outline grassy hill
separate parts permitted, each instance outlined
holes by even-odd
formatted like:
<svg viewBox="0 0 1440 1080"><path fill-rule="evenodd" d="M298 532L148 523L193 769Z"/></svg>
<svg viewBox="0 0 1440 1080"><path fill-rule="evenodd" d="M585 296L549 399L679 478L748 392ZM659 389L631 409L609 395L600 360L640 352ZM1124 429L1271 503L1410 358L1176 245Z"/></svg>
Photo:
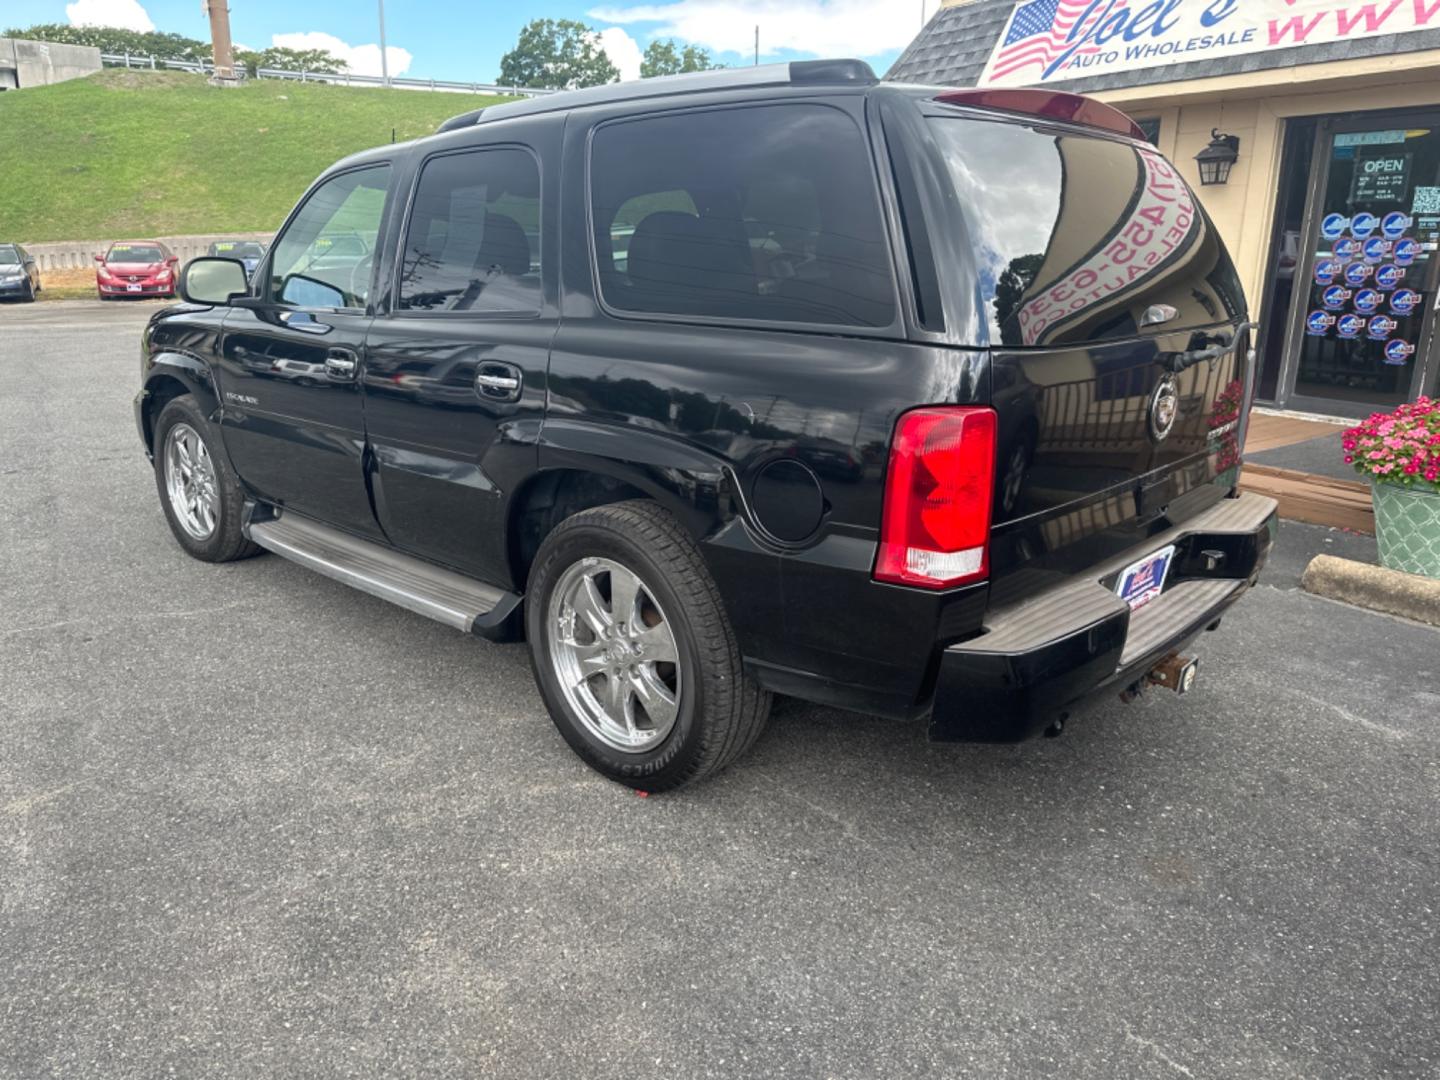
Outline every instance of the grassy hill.
<svg viewBox="0 0 1440 1080"><path fill-rule="evenodd" d="M235 89L213 88L197 75L107 70L89 78L0 95L0 239L32 242L193 233L273 230L316 174L343 155L395 139L401 141L432 132L443 118L502 99L451 94L261 81Z"/></svg>

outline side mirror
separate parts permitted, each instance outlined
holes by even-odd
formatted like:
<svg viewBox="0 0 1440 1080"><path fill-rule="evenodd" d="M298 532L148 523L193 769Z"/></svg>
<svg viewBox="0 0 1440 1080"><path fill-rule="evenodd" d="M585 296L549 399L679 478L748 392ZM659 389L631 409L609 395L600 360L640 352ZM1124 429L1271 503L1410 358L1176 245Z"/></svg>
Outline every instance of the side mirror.
<svg viewBox="0 0 1440 1080"><path fill-rule="evenodd" d="M248 291L248 280L243 264L237 260L220 257L199 257L188 262L183 269L179 279L178 290L182 299L189 303L209 305L221 305L229 303L235 297L245 295Z"/></svg>
<svg viewBox="0 0 1440 1080"><path fill-rule="evenodd" d="M104 256L100 253L96 253L93 257L94 261L101 264L104 260Z"/></svg>

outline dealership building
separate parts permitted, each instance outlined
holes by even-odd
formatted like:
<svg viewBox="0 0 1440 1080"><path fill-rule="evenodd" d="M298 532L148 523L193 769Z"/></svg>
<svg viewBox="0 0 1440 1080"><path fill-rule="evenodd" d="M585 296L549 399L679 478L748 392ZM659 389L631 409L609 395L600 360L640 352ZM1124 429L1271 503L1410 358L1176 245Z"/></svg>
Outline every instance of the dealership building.
<svg viewBox="0 0 1440 1080"><path fill-rule="evenodd" d="M947 0L887 75L898 81L972 87L1038 87L1086 94L1122 108L1185 174L1230 250L1258 329L1258 399L1290 409L1337 416L1363 415L1438 389L1440 358L1434 327L1440 241L1440 0L1042 0Z"/></svg>

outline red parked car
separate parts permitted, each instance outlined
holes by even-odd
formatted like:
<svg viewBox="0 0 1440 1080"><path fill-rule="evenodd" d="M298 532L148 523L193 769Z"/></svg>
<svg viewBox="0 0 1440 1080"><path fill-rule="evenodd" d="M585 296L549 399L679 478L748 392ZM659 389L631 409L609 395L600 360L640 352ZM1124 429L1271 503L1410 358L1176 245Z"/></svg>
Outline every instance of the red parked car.
<svg viewBox="0 0 1440 1080"><path fill-rule="evenodd" d="M98 296L103 300L118 296L175 296L179 260L165 245L155 240L113 242L107 252L95 255Z"/></svg>

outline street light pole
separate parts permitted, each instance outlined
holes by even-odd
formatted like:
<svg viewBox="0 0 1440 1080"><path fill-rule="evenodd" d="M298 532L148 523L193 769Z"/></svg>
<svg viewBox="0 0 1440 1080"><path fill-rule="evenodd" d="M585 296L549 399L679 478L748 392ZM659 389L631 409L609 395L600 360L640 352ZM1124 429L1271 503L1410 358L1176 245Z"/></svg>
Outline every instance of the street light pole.
<svg viewBox="0 0 1440 1080"><path fill-rule="evenodd" d="M384 6L384 0L378 0L379 28L379 41L382 70L382 84L388 87L390 83L388 72L388 60L385 37Z"/></svg>
<svg viewBox="0 0 1440 1080"><path fill-rule="evenodd" d="M225 0L205 0L204 6L210 25L212 40L213 81L221 85L234 83L236 79L233 60L233 51L230 33L228 9Z"/></svg>

